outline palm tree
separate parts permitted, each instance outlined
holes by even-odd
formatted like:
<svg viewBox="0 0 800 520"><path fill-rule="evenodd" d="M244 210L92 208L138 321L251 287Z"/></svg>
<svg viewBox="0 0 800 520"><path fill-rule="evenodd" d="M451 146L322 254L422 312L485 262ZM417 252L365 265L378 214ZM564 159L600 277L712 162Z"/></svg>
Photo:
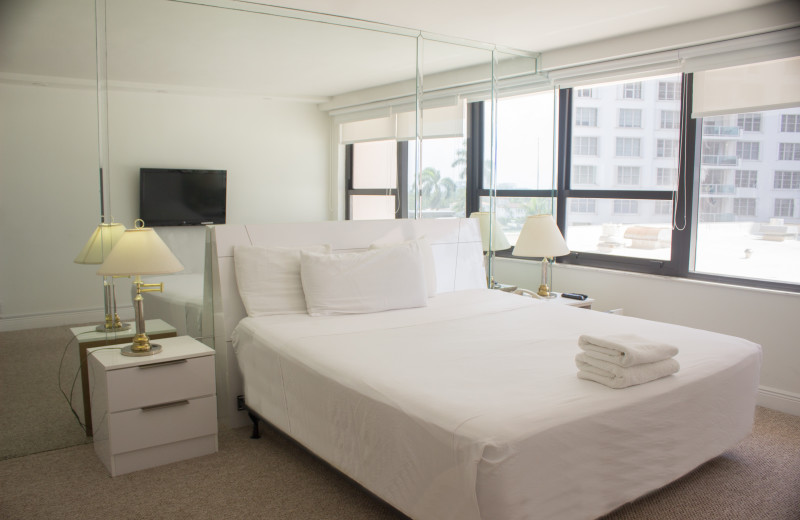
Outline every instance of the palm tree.
<svg viewBox="0 0 800 520"><path fill-rule="evenodd" d="M428 209L439 209L444 208L450 197L456 192L456 186L453 180L447 177L442 177L440 171L431 167L426 167L420 174L420 192L422 199L422 207Z"/></svg>

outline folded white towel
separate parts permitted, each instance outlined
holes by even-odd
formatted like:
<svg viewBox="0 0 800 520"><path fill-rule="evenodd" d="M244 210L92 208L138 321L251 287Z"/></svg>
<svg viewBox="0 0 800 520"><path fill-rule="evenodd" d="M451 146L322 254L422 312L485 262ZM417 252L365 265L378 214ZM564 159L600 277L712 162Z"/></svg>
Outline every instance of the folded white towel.
<svg viewBox="0 0 800 520"><path fill-rule="evenodd" d="M678 354L678 348L668 344L659 343L631 334L603 335L602 336L584 335L579 336L579 347L585 351L588 356L624 367L629 367L646 363L651 363L668 359Z"/></svg>
<svg viewBox="0 0 800 520"><path fill-rule="evenodd" d="M578 353L575 359L576 364L579 369L578 378L594 381L616 389L624 388L649 382L679 372L679 363L674 359L670 359L628 367L622 367L616 364L607 362L588 356L588 353Z"/></svg>

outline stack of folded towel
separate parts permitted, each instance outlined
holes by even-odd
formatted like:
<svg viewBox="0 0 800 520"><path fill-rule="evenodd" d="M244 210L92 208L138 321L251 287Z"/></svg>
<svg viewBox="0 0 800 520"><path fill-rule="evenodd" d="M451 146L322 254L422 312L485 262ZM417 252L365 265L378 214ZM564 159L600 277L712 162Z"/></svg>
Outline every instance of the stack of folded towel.
<svg viewBox="0 0 800 520"><path fill-rule="evenodd" d="M579 378L594 381L616 389L624 388L644 383L676 373L679 369L679 364L673 357L679 352L676 346L654 342L633 334L603 335L605 336L580 335L579 346L583 351L575 357Z"/></svg>

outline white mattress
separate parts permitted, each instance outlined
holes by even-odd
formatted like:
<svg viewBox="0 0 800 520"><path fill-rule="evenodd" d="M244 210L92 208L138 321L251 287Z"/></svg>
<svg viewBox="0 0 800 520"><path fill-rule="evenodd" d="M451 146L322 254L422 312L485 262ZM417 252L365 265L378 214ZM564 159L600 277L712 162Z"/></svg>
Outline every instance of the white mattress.
<svg viewBox="0 0 800 520"><path fill-rule="evenodd" d="M594 518L677 478L738 442L751 431L761 356L760 346L744 340L699 330L551 304L498 291L472 290L438 295L424 308L352 316L316 317L288 315L243 319L232 336L244 379L246 402L259 414L404 513L418 519ZM582 333L605 334L623 330L678 345L681 372L660 380L618 391L576 377L577 338Z"/></svg>
<svg viewBox="0 0 800 520"><path fill-rule="evenodd" d="M142 278L147 283L164 283L163 292L149 292L143 293L144 314L147 319L160 318L175 327L178 335L188 335L195 338L203 337L201 324L203 303L203 273L187 273Z"/></svg>

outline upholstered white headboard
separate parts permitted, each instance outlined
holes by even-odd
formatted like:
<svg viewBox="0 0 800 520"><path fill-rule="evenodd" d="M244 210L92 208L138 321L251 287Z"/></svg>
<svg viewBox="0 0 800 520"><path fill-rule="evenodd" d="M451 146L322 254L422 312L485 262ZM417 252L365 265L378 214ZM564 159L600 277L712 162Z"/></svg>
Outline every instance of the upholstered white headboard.
<svg viewBox="0 0 800 520"><path fill-rule="evenodd" d="M236 396L242 393L242 382L231 345L231 333L240 320L246 316L236 283L233 256L234 247L240 245L256 245L266 247L329 244L334 251L360 250L368 248L370 244L400 242L424 236L430 242L436 266L437 292L441 293L487 286L483 260L479 224L476 219L461 218L456 219L441 219L358 221L330 221L310 223L285 223L245 225L221 225L208 227L206 245L206 265L204 308L203 322L213 319L217 367L218 412L222 420L232 426L243 424L247 419L236 413Z"/></svg>

